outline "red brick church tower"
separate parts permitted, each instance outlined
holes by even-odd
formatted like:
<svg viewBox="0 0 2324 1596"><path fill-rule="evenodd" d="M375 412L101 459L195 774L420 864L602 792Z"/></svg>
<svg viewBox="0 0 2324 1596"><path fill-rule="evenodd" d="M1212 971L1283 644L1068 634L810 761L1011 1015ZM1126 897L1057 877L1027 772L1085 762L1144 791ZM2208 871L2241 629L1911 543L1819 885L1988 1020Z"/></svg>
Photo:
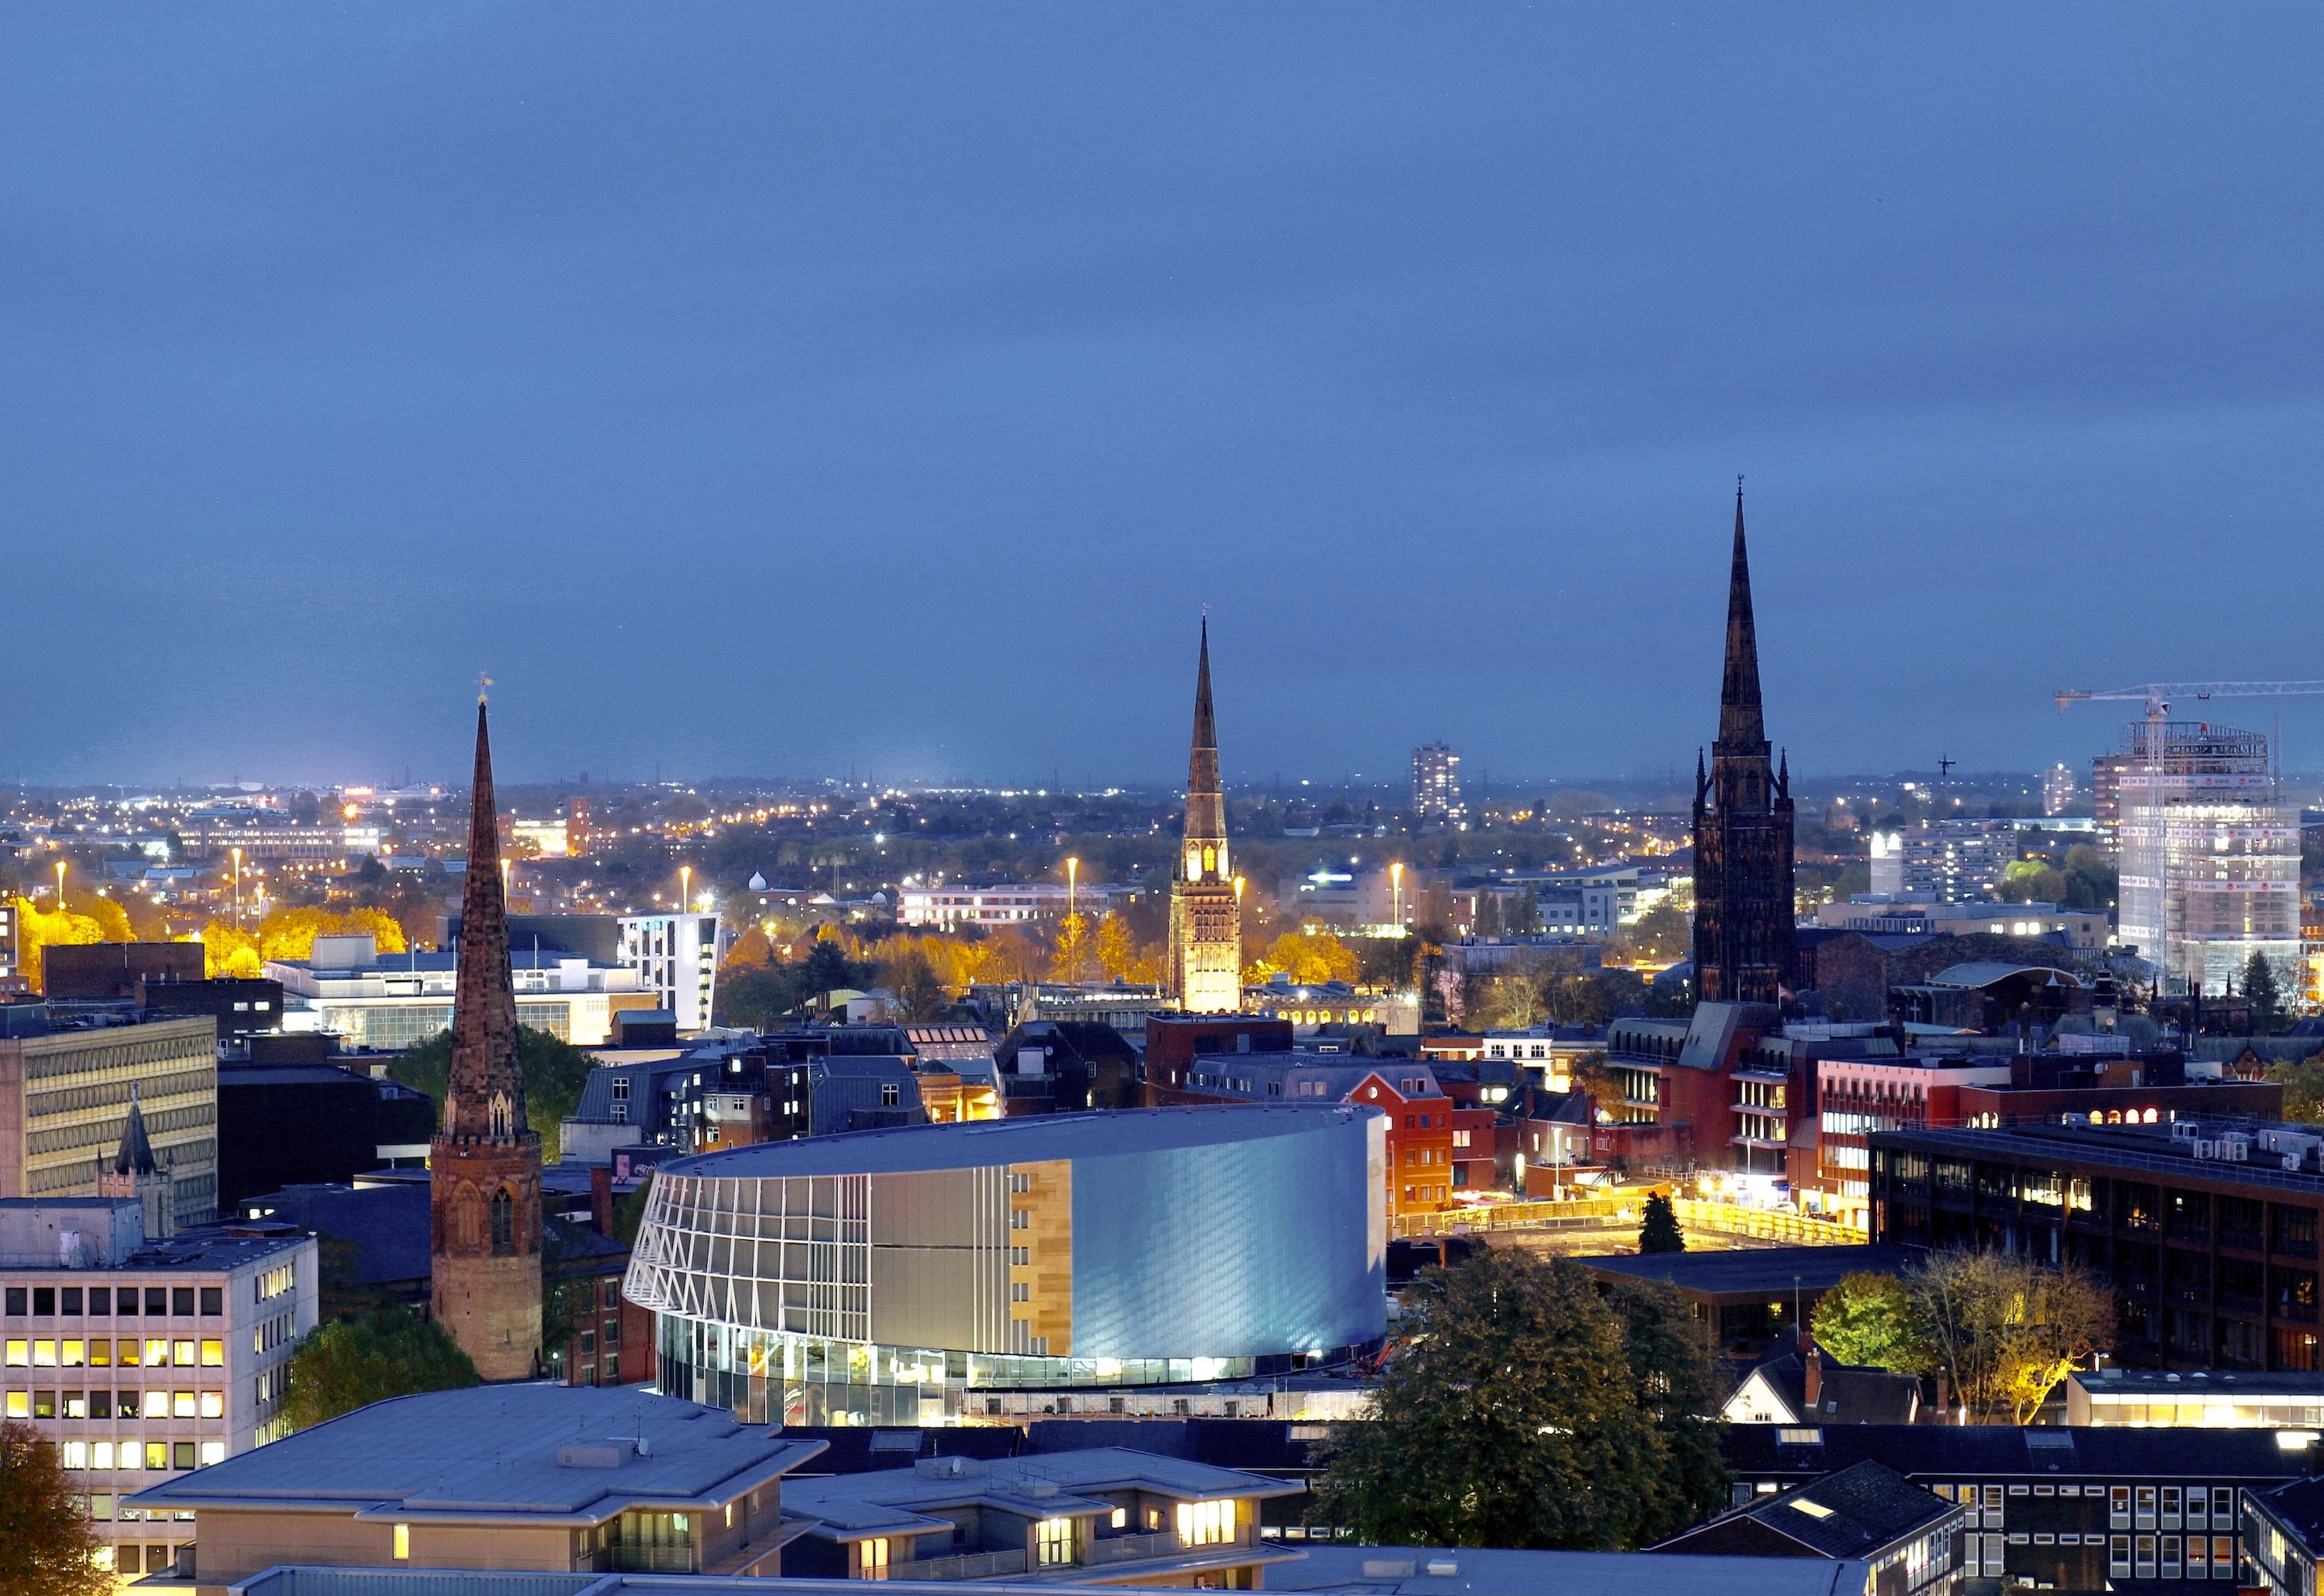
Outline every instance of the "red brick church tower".
<svg viewBox="0 0 2324 1596"><path fill-rule="evenodd" d="M1695 847L1695 904L1693 942L1696 994L1702 1000L1776 1004L1794 981L1795 958L1794 803L1788 793L1787 759L1775 768L1765 730L1740 486L1738 479L1719 733L1707 772L1699 755L1693 823Z"/></svg>
<svg viewBox="0 0 2324 1596"><path fill-rule="evenodd" d="M541 1345L541 1155L539 1136L528 1128L518 1056L518 1036L485 709L480 697L447 1093L439 1131L431 1143L433 1311L486 1380L522 1379L536 1374Z"/></svg>

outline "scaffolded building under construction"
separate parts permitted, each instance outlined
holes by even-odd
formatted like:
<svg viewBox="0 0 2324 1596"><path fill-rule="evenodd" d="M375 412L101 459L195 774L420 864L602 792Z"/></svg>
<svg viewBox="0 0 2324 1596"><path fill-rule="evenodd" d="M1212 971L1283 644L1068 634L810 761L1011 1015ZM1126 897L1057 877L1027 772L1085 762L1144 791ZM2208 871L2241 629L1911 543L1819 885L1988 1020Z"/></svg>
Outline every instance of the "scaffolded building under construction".
<svg viewBox="0 0 2324 1596"><path fill-rule="evenodd" d="M2300 895L2301 838L2297 809L2280 802L2266 735L2209 724L2156 719L2126 728L2120 776L2118 939L2157 970L2160 992L2171 994L2240 991L2253 953L2267 958L2282 991L2301 989Z"/></svg>

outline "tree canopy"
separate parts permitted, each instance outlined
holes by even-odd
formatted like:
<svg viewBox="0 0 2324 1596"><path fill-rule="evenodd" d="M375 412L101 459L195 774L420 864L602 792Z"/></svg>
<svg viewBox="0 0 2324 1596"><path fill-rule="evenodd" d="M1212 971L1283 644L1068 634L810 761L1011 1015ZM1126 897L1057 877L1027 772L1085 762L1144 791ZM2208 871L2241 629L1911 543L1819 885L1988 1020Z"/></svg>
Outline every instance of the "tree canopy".
<svg viewBox="0 0 2324 1596"><path fill-rule="evenodd" d="M1686 1251L1686 1243L1670 1199L1660 1194L1653 1194L1646 1199L1638 1240L1638 1250L1641 1254L1665 1254Z"/></svg>
<svg viewBox="0 0 2324 1596"><path fill-rule="evenodd" d="M306 1339L293 1360L283 1416L292 1429L304 1429L377 1401L419 1392L462 1388L481 1383L473 1363L440 1324L399 1307L353 1319L337 1319L320 1324Z"/></svg>
<svg viewBox="0 0 2324 1596"><path fill-rule="evenodd" d="M1383 1372L1370 1419L1334 1429L1314 1517L1377 1543L1587 1549L1630 1547L1658 1538L1715 1510L1724 1499L1726 1473L1719 1460L1715 1355L1704 1333L1668 1287L1628 1287L1604 1297L1579 1265L1513 1248L1489 1248L1455 1268L1426 1271L1406 1290L1404 1342Z"/></svg>
<svg viewBox="0 0 2324 1596"><path fill-rule="evenodd" d="M113 1574L97 1562L100 1542L59 1462L55 1447L29 1424L0 1423L0 1589L14 1596L106 1596L114 1589Z"/></svg>
<svg viewBox="0 0 2324 1596"><path fill-rule="evenodd" d="M2050 1268L2023 1256L1957 1249L1936 1252L1898 1278L1862 1273L1848 1276L1819 1303L1810 1318L1817 1339L1841 1361L1920 1374L1942 1368L1974 1418L2027 1424L2067 1374L2111 1344L2116 1324L2114 1294L2097 1278L2076 1264Z"/></svg>
<svg viewBox="0 0 2324 1596"><path fill-rule="evenodd" d="M541 1138L543 1161L557 1161L561 1156L561 1121L576 1112L587 1075L596 1062L592 1056L541 1029L519 1026L519 1053L528 1123ZM426 1092L440 1106L448 1089L451 1041L448 1029L412 1046L389 1065L389 1076L401 1084Z"/></svg>

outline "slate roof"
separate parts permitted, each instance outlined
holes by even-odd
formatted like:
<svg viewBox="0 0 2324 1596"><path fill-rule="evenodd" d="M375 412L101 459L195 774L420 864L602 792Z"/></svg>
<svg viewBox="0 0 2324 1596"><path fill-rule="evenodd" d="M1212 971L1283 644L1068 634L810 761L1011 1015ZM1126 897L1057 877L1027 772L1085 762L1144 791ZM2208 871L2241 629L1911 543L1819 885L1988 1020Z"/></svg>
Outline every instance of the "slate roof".
<svg viewBox="0 0 2324 1596"><path fill-rule="evenodd" d="M149 1508L339 1508L366 1518L593 1525L633 1506L714 1508L785 1474L822 1450L696 1404L622 1388L568 1387L545 1384L489 1385L385 1400L124 1499ZM576 1462L567 1448L587 1448L591 1461Z"/></svg>
<svg viewBox="0 0 2324 1596"><path fill-rule="evenodd" d="M1796 1543L1805 1553L1831 1558L1872 1558L1960 1509L1880 1463L1866 1461L1719 1517L1646 1550L1685 1551L1711 1545L1755 1550L1765 1542L1749 1533L1756 1528L1783 1542Z"/></svg>
<svg viewBox="0 0 2324 1596"><path fill-rule="evenodd" d="M1817 1426L1815 1444L1786 1444L1782 1437L1800 1427L1768 1425L1730 1425L1722 1435L1721 1453L1731 1471L1748 1477L1831 1471L1870 1459L1908 1474L1972 1477L2024 1475L2280 1480L2308 1472L2307 1451L2282 1451L2270 1429L2016 1426L2011 1425L1876 1425Z"/></svg>
<svg viewBox="0 0 2324 1596"><path fill-rule="evenodd" d="M1781 1351L1765 1359L1744 1376L1747 1382L1754 1374L1764 1379L1803 1423L1910 1425L1915 1420L1921 1387L1918 1377L1870 1367L1844 1365L1824 1359L1818 1403L1812 1417L1805 1399L1805 1361L1797 1351Z"/></svg>
<svg viewBox="0 0 2324 1596"><path fill-rule="evenodd" d="M2324 1543L2324 1478L2309 1477L2254 1494L2258 1501L2277 1522L2296 1534L2311 1558Z"/></svg>

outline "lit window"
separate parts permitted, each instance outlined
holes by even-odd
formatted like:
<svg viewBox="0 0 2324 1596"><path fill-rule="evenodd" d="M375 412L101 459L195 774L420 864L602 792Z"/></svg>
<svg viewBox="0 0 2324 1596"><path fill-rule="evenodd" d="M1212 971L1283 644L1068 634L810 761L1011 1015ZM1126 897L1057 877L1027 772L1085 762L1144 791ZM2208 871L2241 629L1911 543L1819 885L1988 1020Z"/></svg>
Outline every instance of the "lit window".
<svg viewBox="0 0 2324 1596"><path fill-rule="evenodd" d="M1043 1567L1070 1564L1074 1560L1074 1522L1068 1518L1050 1518L1038 1521L1036 1526L1036 1542L1038 1564Z"/></svg>
<svg viewBox="0 0 2324 1596"><path fill-rule="evenodd" d="M392 1559L396 1561L409 1561L410 1554L410 1527L406 1524L396 1524L392 1529Z"/></svg>
<svg viewBox="0 0 2324 1596"><path fill-rule="evenodd" d="M890 1563L890 1541L884 1537L875 1537L859 1543L859 1577L872 1580L887 1580Z"/></svg>
<svg viewBox="0 0 2324 1596"><path fill-rule="evenodd" d="M223 1341L217 1339L204 1339L200 1344L200 1362L203 1367L222 1367L224 1363Z"/></svg>
<svg viewBox="0 0 2324 1596"><path fill-rule="evenodd" d="M1236 1501L1228 1500L1178 1504L1176 1509L1177 1531L1182 1545L1188 1546L1229 1544L1235 1540Z"/></svg>
<svg viewBox="0 0 2324 1596"><path fill-rule="evenodd" d="M221 1440L209 1440L200 1444L200 1460L202 1466L206 1467L223 1462L226 1455L226 1443Z"/></svg>
<svg viewBox="0 0 2324 1596"><path fill-rule="evenodd" d="M224 1393L219 1390L205 1390L199 1393L198 1416L205 1418L218 1418L223 1416Z"/></svg>

